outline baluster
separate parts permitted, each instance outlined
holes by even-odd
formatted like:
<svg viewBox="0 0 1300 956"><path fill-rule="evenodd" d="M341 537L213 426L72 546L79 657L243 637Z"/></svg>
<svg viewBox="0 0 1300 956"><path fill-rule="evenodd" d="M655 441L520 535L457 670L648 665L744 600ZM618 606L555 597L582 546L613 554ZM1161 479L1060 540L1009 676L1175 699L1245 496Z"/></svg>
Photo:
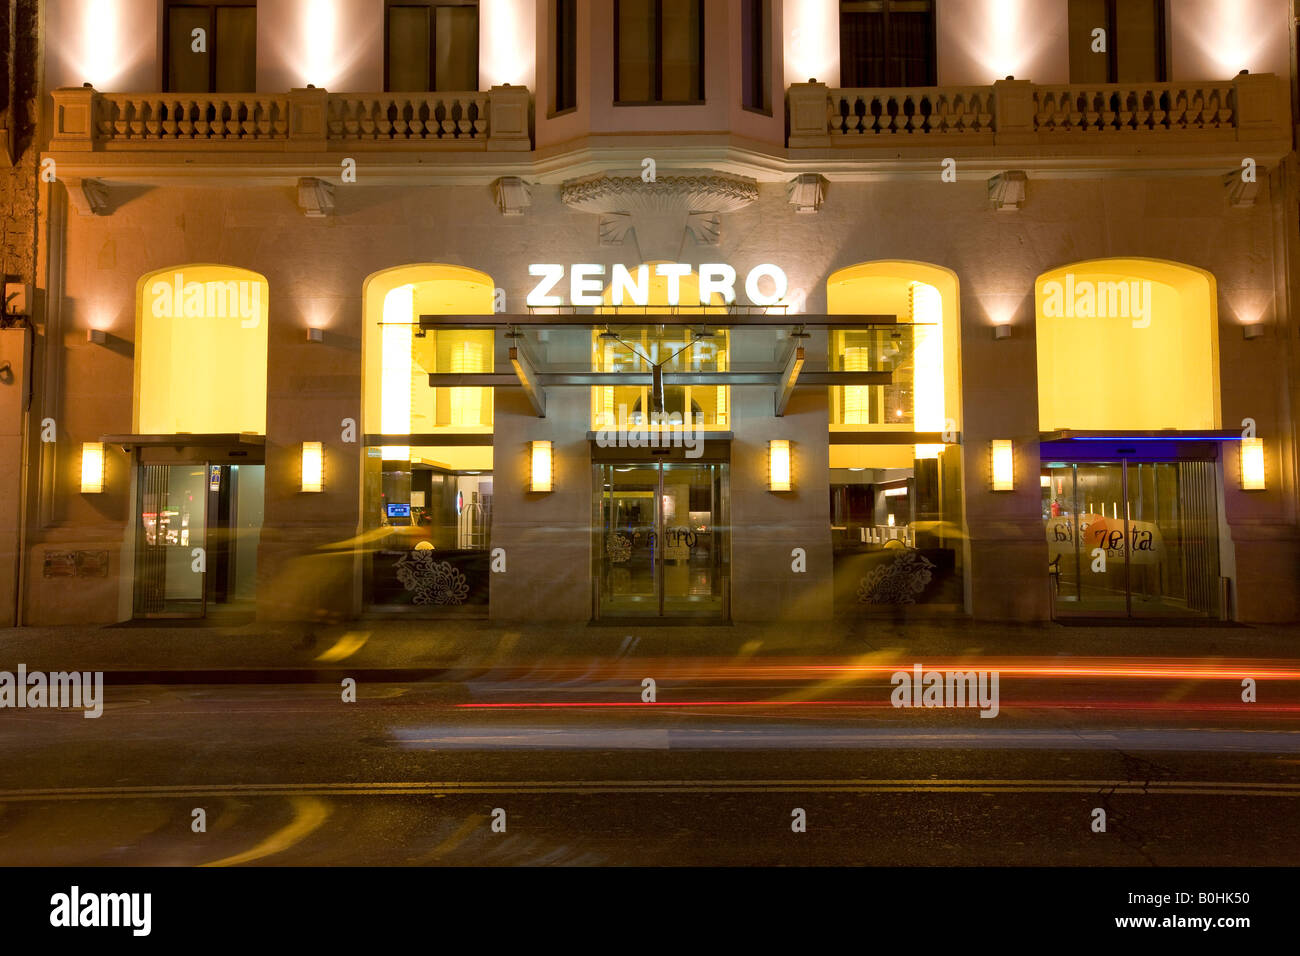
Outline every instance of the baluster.
<svg viewBox="0 0 1300 956"><path fill-rule="evenodd" d="M474 134L478 139L486 135L488 128L488 110L486 97L476 97L473 101L475 111L474 126Z"/></svg>

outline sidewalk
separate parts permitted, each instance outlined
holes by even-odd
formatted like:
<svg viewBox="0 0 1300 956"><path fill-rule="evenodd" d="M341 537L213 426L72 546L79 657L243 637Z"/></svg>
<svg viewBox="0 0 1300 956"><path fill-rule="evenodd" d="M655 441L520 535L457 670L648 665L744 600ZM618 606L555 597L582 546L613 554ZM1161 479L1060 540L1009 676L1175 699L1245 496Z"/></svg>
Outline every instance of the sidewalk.
<svg viewBox="0 0 1300 956"><path fill-rule="evenodd" d="M888 648L903 648L914 661L972 655L1025 657L1043 656L1300 659L1300 625L1234 626L1082 626L1003 624L957 620L914 621L897 625L887 621L774 623L692 626L499 625L485 621L432 621L364 619L345 624L249 624L237 627L132 625L0 628L0 670L14 671L21 662L31 671L79 670L112 673L116 682L196 683L337 681L344 675L369 681L406 681L438 678L451 669L524 666L563 659L849 657Z"/></svg>

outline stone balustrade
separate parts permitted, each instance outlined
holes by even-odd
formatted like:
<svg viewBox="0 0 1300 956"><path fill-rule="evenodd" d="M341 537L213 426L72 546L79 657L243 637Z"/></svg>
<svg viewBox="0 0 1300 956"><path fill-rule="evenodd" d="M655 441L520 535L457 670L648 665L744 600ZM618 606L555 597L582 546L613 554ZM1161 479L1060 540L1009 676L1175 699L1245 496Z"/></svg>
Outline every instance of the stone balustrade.
<svg viewBox="0 0 1300 956"><path fill-rule="evenodd" d="M786 97L790 121L788 144L791 148L886 147L927 144L1056 145L1131 136L1160 136L1237 141L1285 139L1288 134L1277 79L1273 74L1242 74L1228 81L1187 83L1038 85L1008 78L988 86L881 89L833 89L814 81L790 86Z"/></svg>
<svg viewBox="0 0 1300 956"><path fill-rule="evenodd" d="M238 149L313 150L375 146L394 148L527 151L533 149L528 125L530 94L525 87L499 86L483 92L400 93L333 93L317 88L295 89L286 94L103 93L90 87L55 89L52 150L191 149L198 145Z"/></svg>

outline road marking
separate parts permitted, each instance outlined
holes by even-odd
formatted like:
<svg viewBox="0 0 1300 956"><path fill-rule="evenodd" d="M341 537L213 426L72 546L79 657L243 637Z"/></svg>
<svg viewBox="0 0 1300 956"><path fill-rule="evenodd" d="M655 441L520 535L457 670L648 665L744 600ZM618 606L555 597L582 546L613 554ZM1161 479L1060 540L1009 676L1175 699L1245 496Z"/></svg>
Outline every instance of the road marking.
<svg viewBox="0 0 1300 956"><path fill-rule="evenodd" d="M487 794L718 793L813 792L883 793L902 792L1095 793L1099 791L1145 795L1220 795L1300 797L1300 783L1198 781L961 779L947 780L839 780L625 780L521 781L415 781L360 783L230 784L15 790L0 791L0 803L72 800L191 797L196 795L237 797L376 796ZM308 818L313 830L325 819L306 815L324 810L322 804L312 808L299 806L299 818L252 851L289 836L306 836L296 830Z"/></svg>
<svg viewBox="0 0 1300 956"><path fill-rule="evenodd" d="M291 822L247 851L202 865L208 867L224 867L241 865L279 853L299 843L323 824L331 809L323 802L308 795L301 795L293 799L295 815Z"/></svg>
<svg viewBox="0 0 1300 956"><path fill-rule="evenodd" d="M489 819L486 815L479 814L471 814L454 833L424 856L414 862L421 863L437 860L457 847L473 832Z"/></svg>
<svg viewBox="0 0 1300 956"><path fill-rule="evenodd" d="M361 648L368 640L370 632L354 632L346 632L334 645L323 652L314 659L318 662L335 662L343 660L349 657Z"/></svg>

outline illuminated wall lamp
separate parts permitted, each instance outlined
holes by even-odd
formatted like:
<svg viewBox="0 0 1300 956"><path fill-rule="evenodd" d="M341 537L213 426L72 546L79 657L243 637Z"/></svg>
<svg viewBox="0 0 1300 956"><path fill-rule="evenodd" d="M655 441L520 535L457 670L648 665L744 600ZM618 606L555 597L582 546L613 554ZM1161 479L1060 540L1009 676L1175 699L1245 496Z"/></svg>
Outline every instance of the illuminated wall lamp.
<svg viewBox="0 0 1300 956"><path fill-rule="evenodd" d="M791 452L789 440L770 440L768 444L768 490L774 492L787 492L792 490L791 475Z"/></svg>
<svg viewBox="0 0 1300 956"><path fill-rule="evenodd" d="M1263 443L1261 438L1244 438L1241 442L1240 454L1241 466L1241 481L1243 490L1257 491L1266 489Z"/></svg>
<svg viewBox="0 0 1300 956"><path fill-rule="evenodd" d="M552 442L548 440L537 440L531 442L529 491L539 493L547 493L554 491L553 456Z"/></svg>
<svg viewBox="0 0 1300 956"><path fill-rule="evenodd" d="M1001 439L994 439L991 443L992 491L1014 491L1014 470L1013 445L1011 440Z"/></svg>
<svg viewBox="0 0 1300 956"><path fill-rule="evenodd" d="M994 340L1002 340L1010 338L1013 330L1011 324L1000 324L994 326Z"/></svg>
<svg viewBox="0 0 1300 956"><path fill-rule="evenodd" d="M98 494L104 492L105 461L103 444L98 442L85 442L82 446L81 469L81 494Z"/></svg>
<svg viewBox="0 0 1300 956"><path fill-rule="evenodd" d="M1244 340L1253 340L1264 336L1266 330L1263 323L1256 323L1245 324L1242 328Z"/></svg>
<svg viewBox="0 0 1300 956"><path fill-rule="evenodd" d="M302 446L301 459L301 491L305 493L317 493L323 491L323 446L321 442L304 442Z"/></svg>

